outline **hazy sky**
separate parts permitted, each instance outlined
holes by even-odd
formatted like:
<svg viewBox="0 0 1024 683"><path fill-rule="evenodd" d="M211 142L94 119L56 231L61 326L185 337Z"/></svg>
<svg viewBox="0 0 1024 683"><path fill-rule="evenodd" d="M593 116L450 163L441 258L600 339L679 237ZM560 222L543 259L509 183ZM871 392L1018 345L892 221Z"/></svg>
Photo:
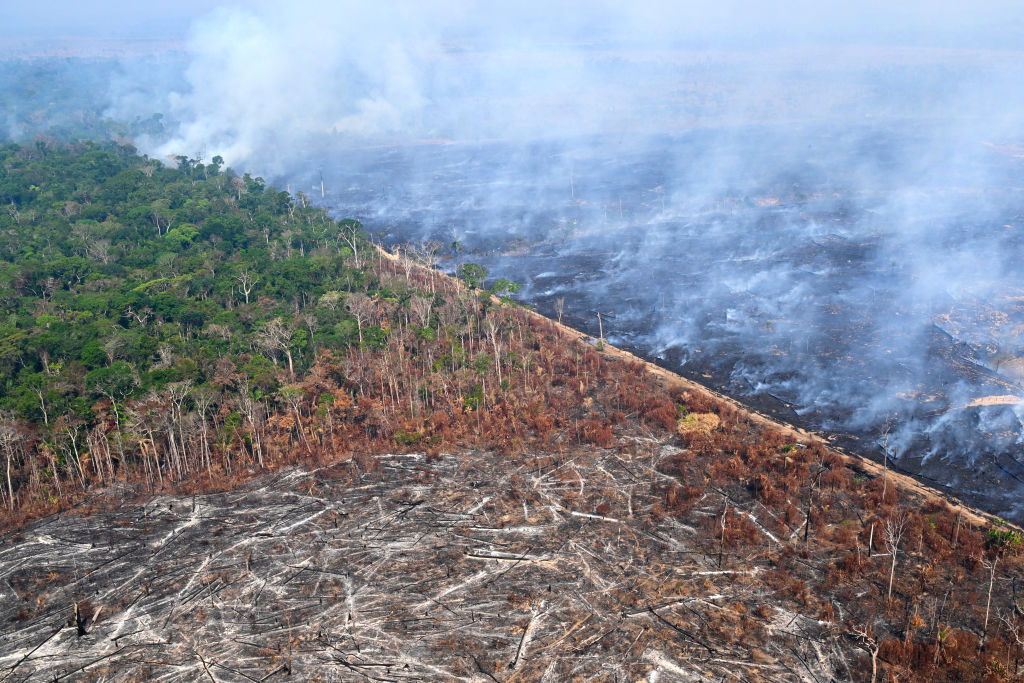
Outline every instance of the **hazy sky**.
<svg viewBox="0 0 1024 683"><path fill-rule="evenodd" d="M765 2L737 0L667 2L663 0L631 2L628 14L652 39L678 39L700 47L724 47L734 43L847 42L1016 49L1024 42L1024 1L967 3L960 0L908 1L868 0L827 2L800 0ZM7 1L0 3L0 36L33 39L76 37L177 40L185 37L192 21L218 5L262 11L281 5L262 1L186 0L143 2L136 0L51 0L47 2ZM393 1L375 4L378 10L395 13L396 19L411 12L422 17L445 14L450 20L462 14L470 27L485 17L492 26L512 20L522 30L559 37L562 28L580 28L622 13L623 3L606 0L564 0L555 3L530 0L515 2L456 0L441 3ZM364 9L372 3L337 3L306 0L292 5L286 12L315 14L348 4L347 11Z"/></svg>
<svg viewBox="0 0 1024 683"><path fill-rule="evenodd" d="M11 38L22 38L32 40L67 37L108 39L113 38L174 40L184 38L193 19L218 5L238 4L212 0L176 0L172 2L150 2L122 0L49 0L45 2L27 2L23 0L6 0L0 3L0 35Z"/></svg>

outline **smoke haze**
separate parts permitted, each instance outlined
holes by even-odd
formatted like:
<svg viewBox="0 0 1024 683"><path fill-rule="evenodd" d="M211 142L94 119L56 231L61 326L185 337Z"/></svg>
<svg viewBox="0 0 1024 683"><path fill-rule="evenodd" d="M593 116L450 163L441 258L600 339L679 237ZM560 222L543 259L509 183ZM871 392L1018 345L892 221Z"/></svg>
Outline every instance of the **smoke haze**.
<svg viewBox="0 0 1024 683"><path fill-rule="evenodd" d="M883 445L907 468L1017 519L1024 409L1011 397L1024 396L1022 172L1024 168L1024 15L1011 3L858 3L647 2L631 8L612 2L321 2L228 4L197 15L187 33L187 67L173 79L123 70L107 113L124 118L166 112L171 134L137 139L153 155L223 156L232 164L319 197L321 173L333 212L359 218L385 241L460 243L496 274L525 283L524 297L548 313L562 296L572 322L592 330L601 311L609 338L783 417L844 435L844 444L878 455Z"/></svg>
<svg viewBox="0 0 1024 683"><path fill-rule="evenodd" d="M918 115L930 120L986 116L985 126L1001 124L990 96L1007 94L1000 81L1012 76L1020 54L1006 50L1022 23L1009 8L967 9L956 3L888 8L881 3L842 4L825 15L812 3L788 3L769 12L756 3L646 3L626 11L615 3L400 3L350 3L258 4L249 8L220 7L196 21L190 34L189 90L174 94L169 112L185 123L168 150L216 149L237 163L268 162L304 134L334 133L349 138L385 135L391 139L440 138L456 140L547 137L592 132L671 132L702 124L726 125Z"/></svg>

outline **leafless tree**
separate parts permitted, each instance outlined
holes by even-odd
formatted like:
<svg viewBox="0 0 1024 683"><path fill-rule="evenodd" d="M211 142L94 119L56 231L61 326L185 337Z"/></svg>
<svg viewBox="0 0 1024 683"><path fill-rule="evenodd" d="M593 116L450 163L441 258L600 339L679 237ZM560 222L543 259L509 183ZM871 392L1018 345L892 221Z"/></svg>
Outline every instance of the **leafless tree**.
<svg viewBox="0 0 1024 683"><path fill-rule="evenodd" d="M336 310L343 297L341 292L334 290L329 290L322 295L319 300L320 305L332 311Z"/></svg>
<svg viewBox="0 0 1024 683"><path fill-rule="evenodd" d="M161 463L161 455L157 444L156 433L163 423L163 403L154 390L150 390L149 395L143 400L133 401L127 408L131 434L138 442L145 466L152 482L152 471L154 468L161 488L163 487L163 467Z"/></svg>
<svg viewBox="0 0 1024 683"><path fill-rule="evenodd" d="M204 386L193 390L191 395L199 420L201 444L201 454L208 472L212 471L212 461L209 440L209 427L207 418L217 401L217 396L213 390Z"/></svg>
<svg viewBox="0 0 1024 683"><path fill-rule="evenodd" d="M110 240L104 239L90 239L84 243L84 249L86 257L94 261L98 261L103 264L109 264L112 258Z"/></svg>
<svg viewBox="0 0 1024 683"><path fill-rule="evenodd" d="M153 368L158 370L168 368L172 366L175 360L175 355L173 346L165 343L160 345L157 350L158 360L153 364Z"/></svg>
<svg viewBox="0 0 1024 683"><path fill-rule="evenodd" d="M177 430L177 441L180 445L180 454L178 458L179 466L179 477L183 476L181 470L188 474L189 470L186 446L186 439L184 434L185 406L192 389L191 379L168 384L164 389L170 408L168 427L167 431L173 454L179 450L175 443L175 430Z"/></svg>
<svg viewBox="0 0 1024 683"><path fill-rule="evenodd" d="M565 303L565 297L558 297L555 301L555 311L557 316L557 320L559 324L561 324L564 311Z"/></svg>
<svg viewBox="0 0 1024 683"><path fill-rule="evenodd" d="M114 333L103 342L102 347L108 360L108 365L112 365L123 348L126 344L126 340L115 331Z"/></svg>
<svg viewBox="0 0 1024 683"><path fill-rule="evenodd" d="M988 586L986 606L982 638L979 647L984 647L984 644L987 639L989 618L990 617L991 599L995 573L1000 555L997 553L990 562L982 560L982 564L990 573Z"/></svg>
<svg viewBox="0 0 1024 683"><path fill-rule="evenodd" d="M483 331L487 339L490 343L494 354L494 361L497 380L500 386L502 379L501 367L500 362L502 345L501 340L500 327L493 320L485 319L483 326Z"/></svg>
<svg viewBox="0 0 1024 683"><path fill-rule="evenodd" d="M319 321L315 314L309 311L305 311L301 316L309 332L309 340L311 345L312 345L315 332L319 325Z"/></svg>
<svg viewBox="0 0 1024 683"><path fill-rule="evenodd" d="M51 276L46 278L38 285L30 288L33 292L38 294L42 299L47 300L51 299L55 293L60 289L60 284L57 279Z"/></svg>
<svg viewBox="0 0 1024 683"><path fill-rule="evenodd" d="M55 442L65 456L65 461L71 463L77 470L82 487L86 485L84 472L77 444L79 429L83 423L78 419L66 415L57 417L54 428Z"/></svg>
<svg viewBox="0 0 1024 683"><path fill-rule="evenodd" d="M882 446L883 456L883 481L882 502L885 502L887 491L887 464L890 457L890 450L889 441L890 433L895 423L896 416L886 419L883 432L883 442ZM892 452L894 458L898 449L893 449Z"/></svg>
<svg viewBox="0 0 1024 683"><path fill-rule="evenodd" d="M996 616L1003 624L1008 634L1012 635L1017 654L1016 658L1017 662L1013 670L1012 675L1017 676L1020 668L1019 661L1019 654L1024 648L1024 629L1017 614L1013 612L1004 613L999 611Z"/></svg>
<svg viewBox="0 0 1024 683"><path fill-rule="evenodd" d="M888 551L891 556L891 563L888 587L887 600L891 603L891 599L898 549L900 544L908 522L907 514L903 511L900 511L886 521L884 532L884 542Z"/></svg>
<svg viewBox="0 0 1024 683"><path fill-rule="evenodd" d="M258 464L262 468L264 464L262 449L261 425L263 424L263 412L260 408L258 401L251 394L248 378L243 375L239 381L238 390L238 400L240 411L249 423L252 430L252 447L255 452ZM228 467L230 472L230 461Z"/></svg>
<svg viewBox="0 0 1024 683"><path fill-rule="evenodd" d="M877 676L877 659L880 648L880 640L874 636L872 628L870 624L861 629L852 629L851 633L858 642L858 645L868 653L871 658L872 668L871 683L875 683Z"/></svg>
<svg viewBox="0 0 1024 683"><path fill-rule="evenodd" d="M430 292L433 294L435 290L434 276L436 267L439 261L439 253L442 245L435 240L430 240L420 245L411 247L410 251L414 256L428 271L430 275Z"/></svg>
<svg viewBox="0 0 1024 683"><path fill-rule="evenodd" d="M726 528L726 524L728 509L728 498L724 502L722 515L720 521L721 534L718 561L718 567L721 568L723 563Z"/></svg>
<svg viewBox="0 0 1024 683"><path fill-rule="evenodd" d="M7 484L9 509L13 511L14 507L14 497L12 477L12 463L19 438L19 434L14 419L10 417L4 416L0 421L0 448L4 452L6 464L5 476Z"/></svg>
<svg viewBox="0 0 1024 683"><path fill-rule="evenodd" d="M410 307L420 326L421 327L426 327L432 310L433 302L429 297L415 296L410 300Z"/></svg>
<svg viewBox="0 0 1024 683"><path fill-rule="evenodd" d="M278 397L284 404L290 408L295 417L295 427L300 437L301 441L309 454L313 455L303 427L303 419L300 408L305 399L305 392L299 385L287 385L282 387L278 391Z"/></svg>
<svg viewBox="0 0 1024 683"><path fill-rule="evenodd" d="M148 306L144 306L138 312L130 305L125 311L124 315L138 322L140 325L145 326L152 317L152 309Z"/></svg>
<svg viewBox="0 0 1024 683"><path fill-rule="evenodd" d="M258 280L258 275L247 269L242 269L236 276L236 280L238 281L240 288L244 295L246 304L249 304L250 300L250 296L255 284Z"/></svg>
<svg viewBox="0 0 1024 683"><path fill-rule="evenodd" d="M341 226L338 235L338 240L351 249L354 267L358 269L362 267L362 260L359 251L359 227L354 224L348 223Z"/></svg>
<svg viewBox="0 0 1024 683"><path fill-rule="evenodd" d="M397 264L403 271L406 284L410 283L411 274L416 266L417 261L415 253L411 247L400 245L394 249Z"/></svg>
<svg viewBox="0 0 1024 683"><path fill-rule="evenodd" d="M236 199L240 199L241 194L246 190L245 183L243 179L238 177L234 177L231 181L232 188L236 191Z"/></svg>
<svg viewBox="0 0 1024 683"><path fill-rule="evenodd" d="M362 326L366 323L376 310L376 304L371 298L364 294L360 293L354 293L349 295L345 303L345 309L356 319L359 342L361 346L363 342Z"/></svg>
<svg viewBox="0 0 1024 683"><path fill-rule="evenodd" d="M290 326L286 325L281 317L276 317L263 325L256 335L256 343L266 351L277 352L283 352L287 359L290 377L294 377L293 359L290 347L290 343L294 333ZM273 358L276 363L276 352Z"/></svg>

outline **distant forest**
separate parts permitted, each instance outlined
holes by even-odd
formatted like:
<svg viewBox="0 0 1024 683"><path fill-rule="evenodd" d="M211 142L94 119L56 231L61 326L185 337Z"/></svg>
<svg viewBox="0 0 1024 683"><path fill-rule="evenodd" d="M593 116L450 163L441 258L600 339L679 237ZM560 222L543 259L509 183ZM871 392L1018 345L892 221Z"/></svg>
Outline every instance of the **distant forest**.
<svg viewBox="0 0 1024 683"><path fill-rule="evenodd" d="M157 140L162 136L168 123L164 116L168 88L184 87L181 81L185 66L178 55L170 54L160 57L138 58L130 61L104 57L50 57L31 59L0 59L0 90L4 95L0 108L0 140L30 142L38 135L67 142L80 139L105 140L115 138L130 139L145 135ZM132 78L129 69L134 73L144 73L150 78Z"/></svg>

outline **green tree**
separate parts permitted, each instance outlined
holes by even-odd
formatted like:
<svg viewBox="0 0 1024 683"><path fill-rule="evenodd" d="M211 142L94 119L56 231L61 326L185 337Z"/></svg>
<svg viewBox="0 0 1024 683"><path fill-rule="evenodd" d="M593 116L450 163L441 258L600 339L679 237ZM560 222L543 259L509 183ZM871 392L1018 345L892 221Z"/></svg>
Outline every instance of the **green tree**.
<svg viewBox="0 0 1024 683"><path fill-rule="evenodd" d="M465 282L468 288L472 290L484 288L487 272L487 268L480 264L473 262L469 262L460 265L457 271L457 277Z"/></svg>

